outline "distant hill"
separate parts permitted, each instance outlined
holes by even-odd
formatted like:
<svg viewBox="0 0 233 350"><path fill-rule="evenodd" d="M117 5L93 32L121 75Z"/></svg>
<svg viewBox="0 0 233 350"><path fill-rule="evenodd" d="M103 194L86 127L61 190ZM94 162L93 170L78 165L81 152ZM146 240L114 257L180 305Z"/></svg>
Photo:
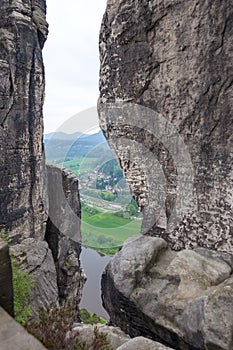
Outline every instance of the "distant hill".
<svg viewBox="0 0 233 350"><path fill-rule="evenodd" d="M68 134L62 132L46 134L44 136L44 143L45 147L46 159L51 162L59 163L59 162L69 158L78 158L86 156L87 154L97 146L101 144L104 149L108 149L109 147L103 134L102 131L100 131L94 134L84 134L80 133Z"/></svg>
<svg viewBox="0 0 233 350"><path fill-rule="evenodd" d="M76 140L83 134L78 132L72 134L68 134L61 132L51 132L53 133L45 134L44 137L44 143L47 143L50 139L57 140Z"/></svg>

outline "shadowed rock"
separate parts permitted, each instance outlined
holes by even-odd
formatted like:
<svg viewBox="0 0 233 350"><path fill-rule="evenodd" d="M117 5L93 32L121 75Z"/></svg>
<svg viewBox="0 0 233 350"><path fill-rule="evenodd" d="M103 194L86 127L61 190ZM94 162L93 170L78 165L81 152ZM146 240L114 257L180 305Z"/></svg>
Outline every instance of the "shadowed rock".
<svg viewBox="0 0 233 350"><path fill-rule="evenodd" d="M9 254L9 248L7 244L0 238L0 306L4 308L11 316L14 316L13 297L13 290L12 275L12 271L11 262Z"/></svg>
<svg viewBox="0 0 233 350"><path fill-rule="evenodd" d="M42 110L44 98L44 69L42 55L42 48L47 36L47 25L45 17L46 11L46 5L45 0L38 0L14 1L2 0L0 6L0 61L1 65L0 82L0 174L1 181L0 190L0 229L7 231L15 243L25 238L32 237L43 240L45 228L46 215L41 197L41 191L44 179L43 169L44 165L42 140L43 128L43 115Z"/></svg>
<svg viewBox="0 0 233 350"><path fill-rule="evenodd" d="M121 250L108 265L102 279L103 297L104 306L109 313L111 322L119 326L127 333L134 337L141 335L171 346L178 350L188 349L193 350L210 350L214 349L229 350L233 349L233 320L232 316L233 302L233 278L232 274L233 266L233 256L229 254L201 249L175 252L170 249L165 241L159 238L142 236L133 238L125 242Z"/></svg>
<svg viewBox="0 0 233 350"><path fill-rule="evenodd" d="M48 243L53 255L57 273L57 279L60 303L69 300L73 302L77 307L81 299L82 291L85 280L79 257L81 252L81 240L80 223L81 211L78 180L76 176L66 169L50 165L46 165L48 182L47 187L47 193L49 201L49 216L47 224L45 238Z"/></svg>
<svg viewBox="0 0 233 350"><path fill-rule="evenodd" d="M50 239L51 220L48 219L49 209L51 216L53 211L49 187L56 184L56 175L48 182L43 149L43 116L44 90L45 84L42 51L48 32L48 25L46 21L46 0L2 0L0 4L0 63L1 67L0 76L0 230L9 235L13 253L22 264L21 266L35 277L35 287L31 293L31 301L34 313L39 306L45 307L52 302L56 303L71 298L73 302L77 304L81 296L83 280L79 259L80 249L80 239L73 242L75 226L76 232L80 237L80 206L78 192L78 181L68 175L64 175L64 187L60 186L58 196L65 198L66 204L70 206L71 216L62 211L64 202L57 206L57 213L59 217L60 223L65 223L64 230L58 229L59 242L58 247L59 251L58 258ZM47 237L49 245L44 241Z"/></svg>

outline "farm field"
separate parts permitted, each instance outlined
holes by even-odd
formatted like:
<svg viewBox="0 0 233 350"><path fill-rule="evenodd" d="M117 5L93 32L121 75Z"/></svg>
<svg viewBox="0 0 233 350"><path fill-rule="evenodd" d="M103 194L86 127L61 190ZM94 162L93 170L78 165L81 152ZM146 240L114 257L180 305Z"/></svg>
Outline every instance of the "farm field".
<svg viewBox="0 0 233 350"><path fill-rule="evenodd" d="M81 225L82 239L83 246L89 247L106 254L113 254L117 252L122 243L128 238L132 236L136 235L140 233L141 221L139 218L131 218L127 219L120 217L113 213L109 212L99 212L93 215L90 215L87 210L87 208L82 208L82 221Z"/></svg>
<svg viewBox="0 0 233 350"><path fill-rule="evenodd" d="M48 148L46 153L48 162L62 166L66 168L76 175L79 181L79 188L82 207L82 218L81 222L82 242L83 246L91 248L105 254L114 254L125 240L130 237L140 233L141 219L136 203L132 199L128 187L125 182L122 172L118 164L107 143L103 141L102 133L100 133L81 138L76 142L75 141L67 154L66 150L70 135L66 140L66 134L59 134L54 136L54 140L44 144ZM63 160L60 156L64 154Z"/></svg>

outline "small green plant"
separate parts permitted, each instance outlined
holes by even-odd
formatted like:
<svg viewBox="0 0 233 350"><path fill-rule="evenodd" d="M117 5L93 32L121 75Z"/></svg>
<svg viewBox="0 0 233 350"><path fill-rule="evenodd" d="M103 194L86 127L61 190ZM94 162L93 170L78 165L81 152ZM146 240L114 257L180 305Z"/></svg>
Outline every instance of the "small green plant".
<svg viewBox="0 0 233 350"><path fill-rule="evenodd" d="M11 240L7 234L3 232L0 232L0 238L6 242L6 243L10 243Z"/></svg>
<svg viewBox="0 0 233 350"><path fill-rule="evenodd" d="M80 309L80 315L81 321L85 324L98 324L98 323L102 324L106 324L107 322L107 321L100 317L95 314L91 313L85 309Z"/></svg>
<svg viewBox="0 0 233 350"><path fill-rule="evenodd" d="M73 331L73 324L76 317L76 308L69 303L67 303L59 307L54 305L45 309L41 309L39 315L39 322L32 321L26 324L26 328L28 331L30 333L38 339L47 349L52 350L112 350L107 339L106 335L100 333L97 328L95 328L93 337L87 345L87 341L83 341L79 339L79 333Z"/></svg>
<svg viewBox="0 0 233 350"><path fill-rule="evenodd" d="M30 307L29 300L29 294L31 290L34 286L34 280L32 276L28 273L24 271L18 266L17 265L16 261L12 258L11 260L12 264L13 279L14 299L14 307L15 317L16 321L24 325L28 320L32 314L31 305Z"/></svg>
<svg viewBox="0 0 233 350"><path fill-rule="evenodd" d="M13 278L14 302L14 309L15 317L16 321L24 325L26 324L32 313L31 307L29 303L29 294L31 290L34 286L34 280L32 276L27 272L22 270L17 264L16 260L11 257L12 272ZM6 233L0 232L0 238L4 240L8 245L11 241L10 237Z"/></svg>
<svg viewBox="0 0 233 350"><path fill-rule="evenodd" d="M76 314L76 310L71 304L67 303L60 307L55 305L50 306L45 309L41 309L39 313L39 321L37 322L34 321L30 322L26 325L26 329L41 342L47 349L60 350L86 350L85 344L78 341L75 336L71 333L73 324Z"/></svg>
<svg viewBox="0 0 233 350"><path fill-rule="evenodd" d="M95 327L94 332L94 338L92 342L92 349L95 350L112 350L112 348L111 348L106 334L100 333L97 327Z"/></svg>

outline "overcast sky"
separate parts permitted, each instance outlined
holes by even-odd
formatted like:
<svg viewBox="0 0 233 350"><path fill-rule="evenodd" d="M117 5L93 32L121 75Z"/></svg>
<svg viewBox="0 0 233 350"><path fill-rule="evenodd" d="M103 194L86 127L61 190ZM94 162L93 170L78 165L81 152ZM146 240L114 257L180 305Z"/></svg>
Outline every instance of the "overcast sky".
<svg viewBox="0 0 233 350"><path fill-rule="evenodd" d="M98 98L98 84L99 64L98 41L100 25L106 6L106 0L69 0L65 2L62 0L49 0L47 3L47 19L49 23L49 35L43 52L46 77L46 96L44 108L44 117L45 133L55 131L59 128L61 124L74 115L85 109L95 106Z"/></svg>

